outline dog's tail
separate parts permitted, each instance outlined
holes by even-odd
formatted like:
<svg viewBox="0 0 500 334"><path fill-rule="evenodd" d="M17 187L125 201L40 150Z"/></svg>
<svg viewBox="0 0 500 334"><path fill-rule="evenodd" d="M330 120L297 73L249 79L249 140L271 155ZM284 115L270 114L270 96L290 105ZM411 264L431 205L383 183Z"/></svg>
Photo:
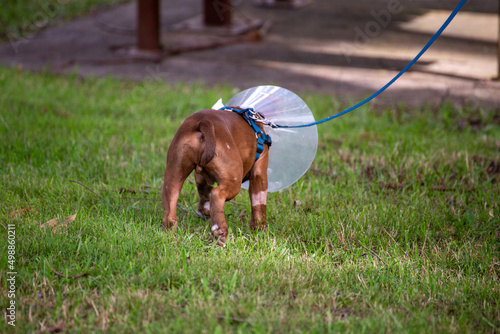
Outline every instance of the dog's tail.
<svg viewBox="0 0 500 334"><path fill-rule="evenodd" d="M215 155L216 144L216 140L213 123L209 120L206 119L199 121L198 128L202 135L202 140L204 143L204 147L203 152L201 156L200 163L199 165L202 167L209 163L213 159Z"/></svg>

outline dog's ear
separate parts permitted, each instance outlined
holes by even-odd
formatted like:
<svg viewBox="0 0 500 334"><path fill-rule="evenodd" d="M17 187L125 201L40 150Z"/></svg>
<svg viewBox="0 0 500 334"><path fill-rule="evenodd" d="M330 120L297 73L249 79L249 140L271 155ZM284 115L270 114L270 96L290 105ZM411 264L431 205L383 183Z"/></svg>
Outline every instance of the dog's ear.
<svg viewBox="0 0 500 334"><path fill-rule="evenodd" d="M215 155L216 141L213 123L210 120L204 119L198 124L198 128L202 135L201 139L203 142L203 152L201 157L200 166L204 166L210 162L214 157Z"/></svg>

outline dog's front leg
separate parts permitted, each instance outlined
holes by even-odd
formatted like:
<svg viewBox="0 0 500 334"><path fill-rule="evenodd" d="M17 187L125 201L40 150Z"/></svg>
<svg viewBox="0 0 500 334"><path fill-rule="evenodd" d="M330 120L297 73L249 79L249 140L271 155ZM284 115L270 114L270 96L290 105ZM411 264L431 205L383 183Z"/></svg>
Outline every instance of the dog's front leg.
<svg viewBox="0 0 500 334"><path fill-rule="evenodd" d="M198 172L198 168L195 173L195 177L196 185L198 191L199 197L199 201L197 209L197 215L201 218L205 218L210 217L210 194L212 190L213 184L208 176L204 176L201 172Z"/></svg>
<svg viewBox="0 0 500 334"><path fill-rule="evenodd" d="M257 229L266 230L266 204L267 200L268 178L267 174L268 160L268 150L266 149L261 156L255 163L250 174L249 185L249 191L252 209L250 227L253 229Z"/></svg>

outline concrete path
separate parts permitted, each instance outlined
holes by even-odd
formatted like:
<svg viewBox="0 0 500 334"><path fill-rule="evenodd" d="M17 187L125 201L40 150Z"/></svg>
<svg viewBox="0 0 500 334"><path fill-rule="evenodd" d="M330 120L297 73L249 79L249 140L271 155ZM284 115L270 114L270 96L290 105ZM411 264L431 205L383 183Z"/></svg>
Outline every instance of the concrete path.
<svg viewBox="0 0 500 334"><path fill-rule="evenodd" d="M454 8L459 0L388 0L315 0L309 5L297 10L269 9L254 6L251 1L233 0L233 15L240 21L260 19L267 30L264 38L257 42L252 34L244 41L223 31L193 31L183 28L182 22L201 14L201 0L164 0L162 4L162 42L168 52L159 62L133 60L119 52L124 46L135 45L135 3L124 4L44 30L35 36L24 36L20 39L0 46L0 63L35 70L47 68L58 73L70 73L77 71L83 76L103 76L109 74L121 78L163 80L167 82L201 82L211 86L215 84L227 84L243 89L262 84L276 84L297 92L311 91L327 93L345 100L355 101L370 94L385 84L417 54ZM471 0L442 36L414 67L373 103L380 105L392 105L402 103L412 106L422 106L448 100L460 105L483 106L500 110L500 83L490 79L497 76L498 0ZM39 13L34 13L33 24L39 19Z"/></svg>

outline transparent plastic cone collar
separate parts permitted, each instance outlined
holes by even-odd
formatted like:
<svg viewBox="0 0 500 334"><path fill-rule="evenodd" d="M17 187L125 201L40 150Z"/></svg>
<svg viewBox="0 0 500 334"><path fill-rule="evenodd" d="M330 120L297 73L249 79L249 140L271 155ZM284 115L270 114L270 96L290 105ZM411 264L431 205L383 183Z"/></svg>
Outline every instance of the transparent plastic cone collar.
<svg viewBox="0 0 500 334"><path fill-rule="evenodd" d="M301 178L310 167L316 155L318 140L317 126L302 128L273 128L265 125L264 131L271 136L272 144L269 150L268 183L268 191L273 192L287 188ZM314 116L305 102L294 93L281 87L265 85L251 88L238 93L225 104L220 100L211 108L218 109L225 106L247 108L252 108L273 123L284 125L298 125L315 122ZM244 182L242 187L248 189L248 182Z"/></svg>

